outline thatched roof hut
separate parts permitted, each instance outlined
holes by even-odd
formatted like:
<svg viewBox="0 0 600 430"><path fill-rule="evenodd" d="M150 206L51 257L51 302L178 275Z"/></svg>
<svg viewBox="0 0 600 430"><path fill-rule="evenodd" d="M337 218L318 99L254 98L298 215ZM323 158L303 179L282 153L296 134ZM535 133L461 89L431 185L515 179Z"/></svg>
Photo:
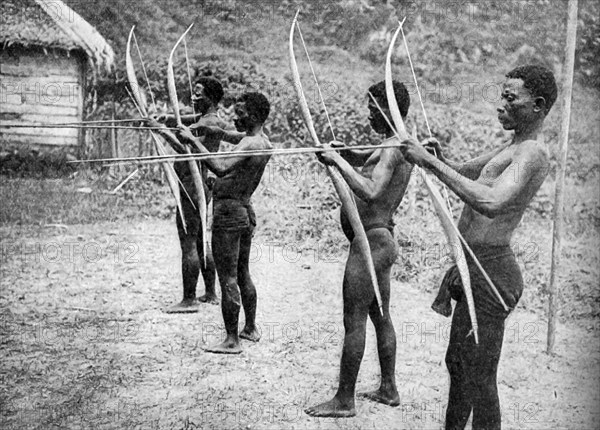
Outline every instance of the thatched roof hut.
<svg viewBox="0 0 600 430"><path fill-rule="evenodd" d="M0 146L1 150L34 148L49 151L66 148L70 152L81 146L83 139L81 130L70 128L35 128L26 126L43 124L82 121L85 83L88 71L110 70L114 62L114 52L104 38L83 18L61 1L27 0L1 0L0 5L0 80ZM22 127L5 128L1 125L18 124Z"/></svg>

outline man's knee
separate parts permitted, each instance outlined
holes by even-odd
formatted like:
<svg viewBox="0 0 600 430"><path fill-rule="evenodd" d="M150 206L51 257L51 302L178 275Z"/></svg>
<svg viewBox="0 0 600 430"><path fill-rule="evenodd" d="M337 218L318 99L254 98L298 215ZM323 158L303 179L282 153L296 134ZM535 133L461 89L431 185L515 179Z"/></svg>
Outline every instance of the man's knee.
<svg viewBox="0 0 600 430"><path fill-rule="evenodd" d="M240 287L244 286L245 287L253 287L252 282L249 271L247 270L242 270L238 271L238 283Z"/></svg>
<svg viewBox="0 0 600 430"><path fill-rule="evenodd" d="M223 289L227 292L239 292L239 288L237 278L232 276L220 276L219 280Z"/></svg>
<svg viewBox="0 0 600 430"><path fill-rule="evenodd" d="M461 365L460 358L454 348L449 348L446 354L445 359L446 366L451 377L461 375L462 371L462 367Z"/></svg>
<svg viewBox="0 0 600 430"><path fill-rule="evenodd" d="M240 289L237 283L237 279L233 277L228 277L225 279L220 279L222 298L223 301L240 305L241 299Z"/></svg>
<svg viewBox="0 0 600 430"><path fill-rule="evenodd" d="M195 247L192 240L185 240L180 242L182 254L182 262L185 264L197 264L199 261L199 256Z"/></svg>
<svg viewBox="0 0 600 430"><path fill-rule="evenodd" d="M368 314L368 306L363 306L362 303L352 303L350 304L344 304L344 315L343 319L346 330L361 326L362 325L366 326L366 322Z"/></svg>

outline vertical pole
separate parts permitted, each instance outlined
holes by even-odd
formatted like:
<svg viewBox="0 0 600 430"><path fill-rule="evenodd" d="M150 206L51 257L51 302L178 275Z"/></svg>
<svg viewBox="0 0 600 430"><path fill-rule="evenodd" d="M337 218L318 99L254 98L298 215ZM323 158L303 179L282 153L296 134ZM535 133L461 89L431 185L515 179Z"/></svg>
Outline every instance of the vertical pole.
<svg viewBox="0 0 600 430"><path fill-rule="evenodd" d="M118 152L116 140L116 128L115 130L114 128L110 130L110 141L111 157L115 158L119 157ZM114 97L112 103L112 108L111 119L114 120L115 118L115 108L116 110L114 99ZM116 167L112 167L110 170L111 174L115 174ZM111 126L115 126L115 122L111 122Z"/></svg>
<svg viewBox="0 0 600 430"><path fill-rule="evenodd" d="M144 148L144 137L145 133L140 131L140 132L137 133L138 137L138 149L137 154L140 158L141 157L145 154L143 154Z"/></svg>
<svg viewBox="0 0 600 430"><path fill-rule="evenodd" d="M563 214L564 210L564 188L567 158L571 105L575 50L576 40L578 0L569 0L568 7L567 41L565 51L565 60L563 68L561 111L562 117L560 131L558 166L556 177L555 202L553 213L553 235L552 256L549 291L548 325L547 344L546 352L552 355L555 342L558 283L558 275L561 252L561 242L564 226Z"/></svg>

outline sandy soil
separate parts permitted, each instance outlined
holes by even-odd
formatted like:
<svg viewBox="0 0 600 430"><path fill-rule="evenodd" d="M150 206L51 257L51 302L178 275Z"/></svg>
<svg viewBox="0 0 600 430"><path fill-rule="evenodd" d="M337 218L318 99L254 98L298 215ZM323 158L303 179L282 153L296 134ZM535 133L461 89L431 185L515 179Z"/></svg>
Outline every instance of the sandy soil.
<svg viewBox="0 0 600 430"><path fill-rule="evenodd" d="M244 342L241 356L211 355L201 349L223 337L220 307L205 304L198 315L166 315L163 309L181 298L179 251L173 222L152 220L136 224L107 224L0 230L2 242L0 303L1 311L1 428L131 428L328 429L332 428L433 429L442 428L449 380L443 360L449 333L449 321L428 309L432 298L414 285L394 283L391 308L398 338L397 377L402 406L392 408L357 398L357 417L349 419L314 419L304 414L303 408L330 398L336 389L342 340L341 285L344 255L330 262L313 252L300 253L293 247L277 247L256 236L252 270L259 296L258 322L264 338L257 344ZM556 356L545 355L546 324L545 317L517 309L507 322L499 379L504 428L543 429L551 428L590 429L600 427L600 391L598 380L600 364L598 323L581 321L558 325ZM359 392L377 388L379 375L374 332L369 325L367 346L357 386Z"/></svg>

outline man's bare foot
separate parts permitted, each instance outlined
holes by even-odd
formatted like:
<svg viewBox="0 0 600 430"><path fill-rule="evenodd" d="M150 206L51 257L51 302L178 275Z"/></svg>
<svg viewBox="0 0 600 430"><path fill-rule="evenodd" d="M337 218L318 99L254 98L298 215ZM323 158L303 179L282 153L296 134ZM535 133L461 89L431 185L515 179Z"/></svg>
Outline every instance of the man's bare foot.
<svg viewBox="0 0 600 430"><path fill-rule="evenodd" d="M211 346L205 348L203 349L207 352L223 354L241 354L242 350L238 342L233 341L227 338L224 342Z"/></svg>
<svg viewBox="0 0 600 430"><path fill-rule="evenodd" d="M212 304L215 305L219 304L219 301L217 296L216 295L212 295L206 294L198 298L198 301L204 303Z"/></svg>
<svg viewBox="0 0 600 430"><path fill-rule="evenodd" d="M360 393L359 396L377 402L390 406L398 406L400 403L399 395L396 390L388 392L379 388L380 389L370 392Z"/></svg>
<svg viewBox="0 0 600 430"><path fill-rule="evenodd" d="M165 312L169 314L178 313L198 313L200 308L199 303L196 299L184 299L178 304L166 309Z"/></svg>
<svg viewBox="0 0 600 430"><path fill-rule="evenodd" d="M332 400L323 403L306 409L305 412L307 414L314 417L332 417L341 418L352 417L356 415L356 410L352 401L352 405L345 405L340 402L335 396Z"/></svg>
<svg viewBox="0 0 600 430"><path fill-rule="evenodd" d="M252 329L246 327L240 332L239 337L253 342L257 342L260 340L261 336L257 329L256 328Z"/></svg>

